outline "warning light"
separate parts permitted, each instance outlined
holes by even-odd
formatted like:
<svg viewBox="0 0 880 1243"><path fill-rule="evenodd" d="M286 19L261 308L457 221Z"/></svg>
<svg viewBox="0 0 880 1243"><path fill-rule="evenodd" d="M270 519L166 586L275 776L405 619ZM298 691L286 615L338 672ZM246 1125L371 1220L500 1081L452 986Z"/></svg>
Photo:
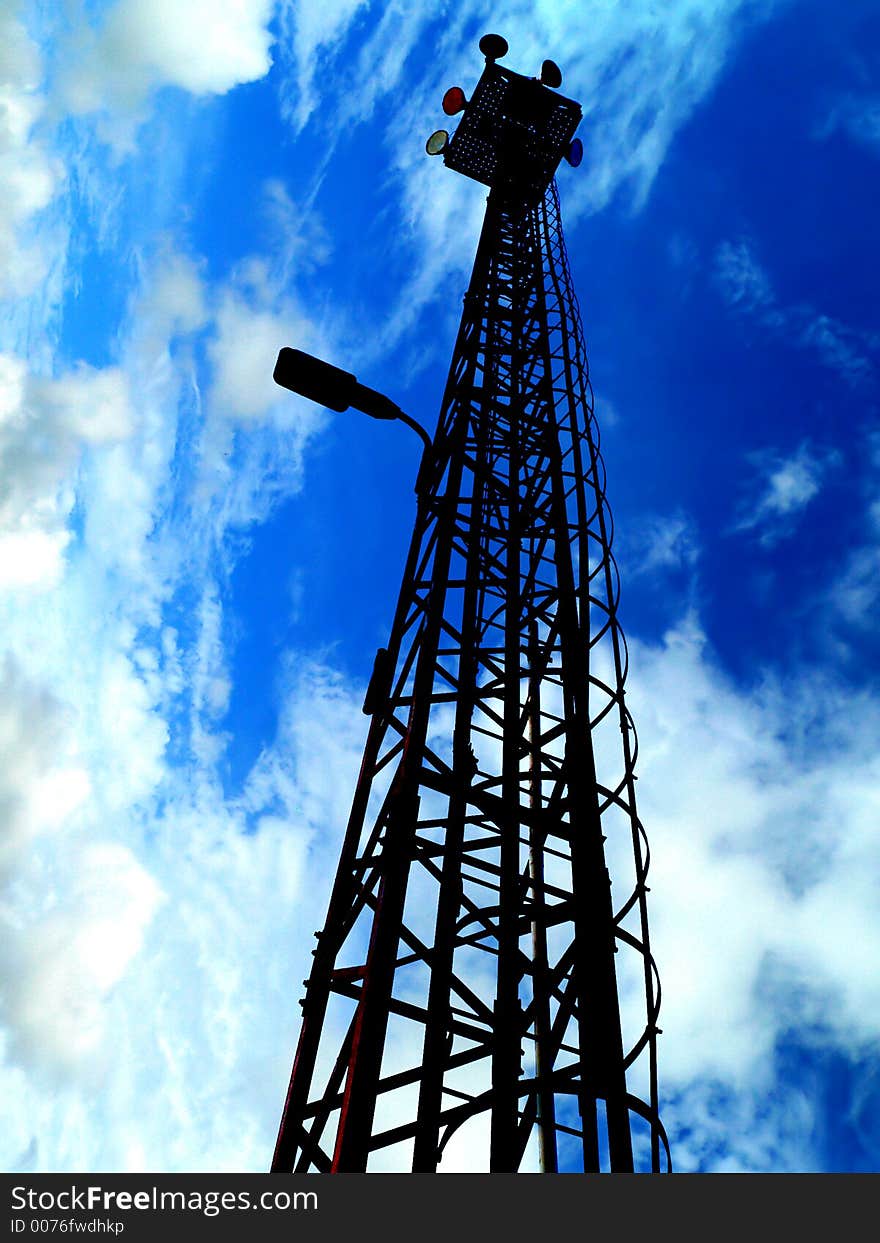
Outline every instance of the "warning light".
<svg viewBox="0 0 880 1243"><path fill-rule="evenodd" d="M542 64L540 75L540 80L543 85L557 90L562 85L562 75L558 66L554 61L547 59Z"/></svg>
<svg viewBox="0 0 880 1243"><path fill-rule="evenodd" d="M446 147L450 136L446 130L436 130L428 139L426 145L426 150L429 155L437 155L442 154Z"/></svg>
<svg viewBox="0 0 880 1243"><path fill-rule="evenodd" d="M573 167L577 167L581 164L583 156L583 146L582 142L579 138L575 138L571 143L565 157L568 163Z"/></svg>
<svg viewBox="0 0 880 1243"><path fill-rule="evenodd" d="M506 40L501 36L489 33L483 36L479 42L479 48L486 58L487 61L493 62L504 57L509 50L509 46Z"/></svg>
<svg viewBox="0 0 880 1243"><path fill-rule="evenodd" d="M442 105L444 113L451 116L463 111L467 102L466 96L461 88L456 86L448 89L444 95Z"/></svg>

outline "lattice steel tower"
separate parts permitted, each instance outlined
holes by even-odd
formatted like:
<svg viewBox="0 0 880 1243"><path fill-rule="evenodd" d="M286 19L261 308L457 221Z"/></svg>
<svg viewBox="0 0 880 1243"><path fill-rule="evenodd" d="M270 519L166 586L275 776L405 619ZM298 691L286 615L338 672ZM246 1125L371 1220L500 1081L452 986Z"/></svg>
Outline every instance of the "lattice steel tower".
<svg viewBox="0 0 880 1243"><path fill-rule="evenodd" d="M469 102L456 87L443 98L447 114L464 113L452 139L439 130L427 145L447 166L491 187L434 441L426 449L417 484L417 516L388 646L379 651L363 709L372 717L325 927L319 935L303 1005L303 1022L272 1169L278 1171L438 1170L456 1162L491 1171L669 1169L668 1147L658 1112L656 1053L659 984L649 946L646 904L647 845L634 800L636 737L624 693L626 645L617 617L619 586L581 327L562 235L554 173L563 155L579 163L579 105L555 92L562 78L552 61L532 80L496 63L508 46L494 34L480 41L487 63Z"/></svg>

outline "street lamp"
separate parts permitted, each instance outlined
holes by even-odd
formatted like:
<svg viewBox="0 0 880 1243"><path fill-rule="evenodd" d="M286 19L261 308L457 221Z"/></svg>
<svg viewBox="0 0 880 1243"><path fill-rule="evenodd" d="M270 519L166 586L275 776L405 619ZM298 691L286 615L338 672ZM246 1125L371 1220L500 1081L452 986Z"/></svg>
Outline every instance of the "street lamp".
<svg viewBox="0 0 880 1243"><path fill-rule="evenodd" d="M301 351L285 347L280 350L273 375L275 382L291 391L337 412L343 412L352 407L376 419L401 421L412 428L422 439L427 453L432 447L431 437L416 420L403 411L385 395L358 382L355 376Z"/></svg>

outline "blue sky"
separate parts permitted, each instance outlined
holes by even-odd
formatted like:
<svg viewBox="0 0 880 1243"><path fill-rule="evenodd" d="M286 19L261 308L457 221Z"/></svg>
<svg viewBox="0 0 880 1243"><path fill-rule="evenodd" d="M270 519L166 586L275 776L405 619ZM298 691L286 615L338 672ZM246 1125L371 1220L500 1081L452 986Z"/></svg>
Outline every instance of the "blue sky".
<svg viewBox="0 0 880 1243"><path fill-rule="evenodd" d="M0 1090L6 1103L5 1170L262 1170L268 1165L291 1061L313 929L320 926L365 730L360 705L375 649L386 639L411 523L419 442L405 427L319 411L271 384L277 349L292 344L341 363L433 427L486 196L423 154L447 85L471 86L480 72L479 36L496 29L510 41L509 65L527 73L551 55L583 110L584 164L558 176L569 251L586 331L623 581L622 618L632 649L629 699L640 732L640 805L652 848L651 922L663 988L660 1092L679 1170L868 1171L880 1166L880 705L875 611L880 593L880 325L876 297L880 184L880 12L867 0L667 0L430 4L205 0L5 4L0 12L0 542L0 923Z"/></svg>

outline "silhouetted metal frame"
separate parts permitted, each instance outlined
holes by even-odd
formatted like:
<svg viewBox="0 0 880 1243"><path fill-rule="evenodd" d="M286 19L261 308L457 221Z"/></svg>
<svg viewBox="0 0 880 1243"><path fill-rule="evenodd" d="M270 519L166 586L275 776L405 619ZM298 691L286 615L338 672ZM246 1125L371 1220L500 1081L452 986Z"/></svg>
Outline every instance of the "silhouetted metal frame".
<svg viewBox="0 0 880 1243"><path fill-rule="evenodd" d="M636 734L625 700L626 643L617 618L619 580L611 549L612 527L579 315L571 283L554 182L534 207L492 191L448 376L436 438L420 469L415 525L387 650L370 686L371 722L325 925L306 986L302 1026L272 1169L363 1172L383 1150L397 1151L397 1167L431 1173L460 1127L487 1116L490 1171L518 1170L535 1135L541 1169L621 1170L670 1168L669 1149L658 1111L656 1049L659 983L647 936L648 847L635 802ZM629 826L634 884L624 898L614 900L605 857L606 822L617 812ZM615 960L618 949L640 956L644 1023L624 1041ZM609 785L597 776L593 736L613 716L620 730L619 772ZM632 1115L649 1126L649 1152L633 1154ZM627 1076L647 1059L646 1096L629 1092Z"/></svg>

